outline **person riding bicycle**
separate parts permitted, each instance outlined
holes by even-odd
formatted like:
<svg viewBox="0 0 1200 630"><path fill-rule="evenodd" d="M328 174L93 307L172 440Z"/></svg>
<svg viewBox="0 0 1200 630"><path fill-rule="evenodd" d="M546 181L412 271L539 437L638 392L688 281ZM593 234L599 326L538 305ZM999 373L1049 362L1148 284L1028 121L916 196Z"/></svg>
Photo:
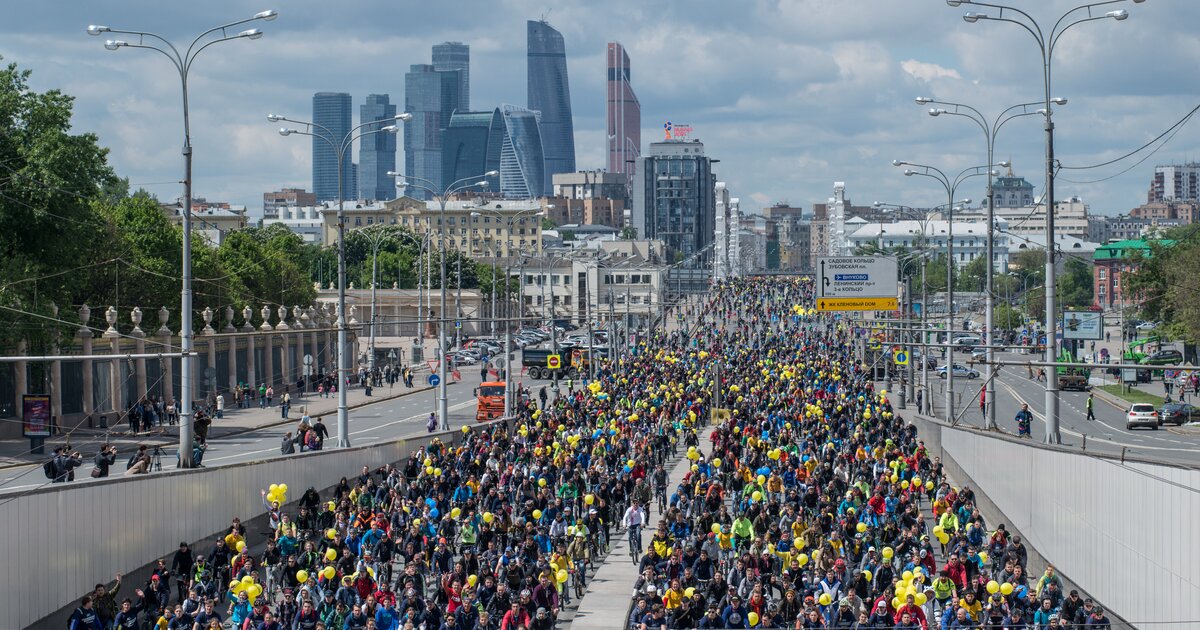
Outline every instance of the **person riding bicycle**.
<svg viewBox="0 0 1200 630"><path fill-rule="evenodd" d="M1021 409L1014 418L1017 423L1019 432L1019 437L1031 437L1030 426L1033 417L1031 412L1029 411L1028 404L1022 404Z"/></svg>
<svg viewBox="0 0 1200 630"><path fill-rule="evenodd" d="M641 528L646 522L647 518L641 501L635 499L625 513L622 518L621 524L628 529L631 542L636 539L640 548L640 532Z"/></svg>
<svg viewBox="0 0 1200 630"><path fill-rule="evenodd" d="M652 475L655 493L658 498L658 505L660 513L665 512L666 507L667 489L668 475L661 463L654 471Z"/></svg>

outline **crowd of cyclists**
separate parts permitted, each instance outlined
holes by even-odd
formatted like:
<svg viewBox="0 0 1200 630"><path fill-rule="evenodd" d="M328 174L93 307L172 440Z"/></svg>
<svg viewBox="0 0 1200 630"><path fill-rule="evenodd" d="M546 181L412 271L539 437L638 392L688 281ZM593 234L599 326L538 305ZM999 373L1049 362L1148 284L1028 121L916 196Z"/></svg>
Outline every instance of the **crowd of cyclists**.
<svg viewBox="0 0 1200 630"><path fill-rule="evenodd" d="M278 500L286 487L266 493L269 527L251 532L235 518L203 554L183 544L173 557L161 559L141 588L101 585L83 598L71 618L69 630L123 628L292 630L299 629L545 630L565 626L564 609L586 593L588 576L598 561L631 561L606 556L619 536L629 540L639 574L626 619L632 628L1024 628L1081 625L1104 628L1099 608L1064 590L1053 569L1038 577L1027 576L1025 547L1001 525L990 531L967 488L952 487L911 426L903 422L851 353L854 328L845 321L812 312L812 283L798 278L724 282L689 311L694 327L645 337L631 356L599 364L595 378L544 401L522 400L516 419L468 428L454 444L435 441L395 465L359 471L326 493L309 487L295 503ZM682 484L669 484L677 456L688 467ZM662 517L656 531L642 531L653 511Z"/></svg>

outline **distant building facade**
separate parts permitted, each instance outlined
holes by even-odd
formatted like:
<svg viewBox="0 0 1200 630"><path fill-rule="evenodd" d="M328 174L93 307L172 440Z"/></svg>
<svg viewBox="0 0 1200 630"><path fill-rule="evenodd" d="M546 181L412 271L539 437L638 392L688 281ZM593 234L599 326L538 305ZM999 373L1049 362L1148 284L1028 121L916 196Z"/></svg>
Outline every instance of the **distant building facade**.
<svg viewBox="0 0 1200 630"><path fill-rule="evenodd" d="M413 116L405 122L404 137L405 161L405 175L413 178L409 184L417 184L441 192L447 182L442 181L443 165L442 150L443 130L449 125L452 115L459 107L458 100L461 88L459 71L438 71L433 64L413 64L405 77L405 111ZM430 198L429 193L412 185L405 187L405 195L420 199Z"/></svg>
<svg viewBox="0 0 1200 630"><path fill-rule="evenodd" d="M553 176L553 195L544 199L547 209L547 217L558 225L578 224L583 225L601 225L619 229L626 226L628 180L624 174L601 171L582 171L574 173L560 173Z"/></svg>
<svg viewBox="0 0 1200 630"><path fill-rule="evenodd" d="M715 175L712 169L712 160L704 153L704 146L699 140L671 140L651 143L647 154L639 158L636 178L632 186L633 208L631 215L631 226L637 229L639 238L662 239L671 251L687 258L708 247L713 241L715 230Z"/></svg>
<svg viewBox="0 0 1200 630"><path fill-rule="evenodd" d="M1156 166L1154 172L1147 198L1147 202L1182 201L1200 201L1200 163L1187 163L1182 165Z"/></svg>
<svg viewBox="0 0 1200 630"><path fill-rule="evenodd" d="M278 191L263 193L263 219L270 219L279 218L281 210L292 208L311 207L317 204L316 195L301 188L284 188Z"/></svg>
<svg viewBox="0 0 1200 630"><path fill-rule="evenodd" d="M432 46L432 63L436 71L443 72L457 72L457 92L456 101L458 110L465 111L470 110L470 46L459 42L445 42Z"/></svg>

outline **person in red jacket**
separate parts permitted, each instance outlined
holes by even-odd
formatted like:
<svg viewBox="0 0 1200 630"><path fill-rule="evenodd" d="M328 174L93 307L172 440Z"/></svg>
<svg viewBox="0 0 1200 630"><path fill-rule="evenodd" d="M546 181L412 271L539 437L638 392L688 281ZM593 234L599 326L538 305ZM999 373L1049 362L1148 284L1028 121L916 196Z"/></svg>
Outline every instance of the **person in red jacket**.
<svg viewBox="0 0 1200 630"><path fill-rule="evenodd" d="M959 560L958 555L951 556L942 570L948 573L950 578L953 580L956 586L961 591L966 591L967 581L967 576L966 567Z"/></svg>
<svg viewBox="0 0 1200 630"><path fill-rule="evenodd" d="M923 609L915 604L914 600L914 596L910 594L905 597L906 603L897 610L893 618L896 623L900 623L904 615L908 614L912 621L920 624L922 629L928 630L928 623Z"/></svg>

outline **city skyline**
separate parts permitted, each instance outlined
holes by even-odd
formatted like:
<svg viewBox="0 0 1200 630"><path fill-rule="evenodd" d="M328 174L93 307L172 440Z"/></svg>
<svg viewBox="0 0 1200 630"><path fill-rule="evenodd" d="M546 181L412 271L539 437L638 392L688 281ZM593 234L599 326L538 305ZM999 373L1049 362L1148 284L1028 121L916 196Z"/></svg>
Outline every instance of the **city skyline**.
<svg viewBox="0 0 1200 630"><path fill-rule="evenodd" d="M922 94L977 105L990 115L1004 105L1038 99L1041 61L1027 33L995 24L965 24L960 10L936 1L906 5L870 0L853 9L831 6L808 10L790 2L731 7L712 2L687 8L668 3L619 2L602 10L574 2L554 7L547 20L567 38L578 169L606 166L605 57L607 41L622 41L637 67L632 80L643 109L643 148L661 136L663 121L690 124L709 150L722 158L718 173L750 213L779 200L806 207L829 196L833 181L846 181L860 199L927 205L938 203L937 190L901 176L889 161L903 159L954 168L982 162L982 137L965 121L929 118L911 99ZM288 186L310 187L311 151L279 137L263 117L272 112L304 118L314 91L348 91L358 102L369 93L401 93L399 73L381 82L377 67L428 60L431 46L448 40L470 45L475 109L525 101L526 22L546 9L515 1L490 11L481 3L455 8L429 7L406 19L400 33L378 21L378 4L349 5L339 26L323 21L318 3L298 2L283 8L262 40L208 50L193 71L193 132L196 194L258 209L262 192ZM60 89L76 98L75 127L98 133L117 171L166 200L180 195L173 169L179 146L178 91L164 88L173 69L159 59L108 51L82 31L88 22L151 30L179 40L249 11L242 3L218 2L163 11L151 4L103 6L68 1L53 8L19 4L0 30L0 55L30 71L34 89ZM1071 100L1055 114L1058 157L1066 167L1097 164L1135 149L1174 123L1200 98L1200 90L1177 76L1196 39L1184 26L1200 16L1200 5L1132 4L1127 22L1104 21L1074 29L1063 38L1055 62L1056 91ZM1080 195L1100 214L1124 213L1144 200L1153 165L1191 162L1200 130L1188 125L1147 162L1121 173L1140 157L1103 169L1060 173L1055 196ZM1007 125L997 141L997 156L1012 160L1040 194L1041 129L1031 117ZM1056 1L1030 9L1043 21L1074 5ZM314 38L340 42L335 54L302 44ZM971 190L971 198L982 198L982 183Z"/></svg>
<svg viewBox="0 0 1200 630"><path fill-rule="evenodd" d="M573 116L565 42L563 35L543 19L538 21L531 20L527 22L527 102L529 110L540 112L539 124L545 161L544 178L541 194L548 194L552 189L552 176L556 173L567 173L576 171L576 161Z"/></svg>

